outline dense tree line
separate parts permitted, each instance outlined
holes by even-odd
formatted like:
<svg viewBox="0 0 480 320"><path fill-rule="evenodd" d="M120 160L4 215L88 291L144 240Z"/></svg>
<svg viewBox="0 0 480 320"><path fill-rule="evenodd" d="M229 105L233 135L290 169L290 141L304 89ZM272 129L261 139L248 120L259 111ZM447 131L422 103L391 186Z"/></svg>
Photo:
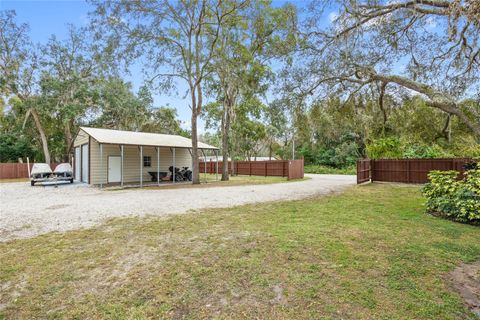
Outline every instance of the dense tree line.
<svg viewBox="0 0 480 320"><path fill-rule="evenodd" d="M79 124L120 129L180 134L192 137L194 183L199 182L197 138L221 147L223 159L262 156L288 158L302 156L309 163L348 168L360 157L419 157L480 156L480 23L480 4L475 0L425 1L314 1L299 8L293 4L273 5L269 1L227 0L149 1L93 1L89 30L70 28L67 39L59 40L54 36L45 44L32 44L28 34L28 25L17 23L14 12L1 12L0 21L1 161L12 161L25 156L45 160L66 158L71 152L72 143ZM154 107L151 92L174 94L181 84L186 85L191 117L191 129L187 132L181 128L174 109ZM122 77L123 71L142 60L146 82L137 93ZM200 116L205 122L208 132L199 136L197 125ZM221 179L229 179L225 171Z"/></svg>

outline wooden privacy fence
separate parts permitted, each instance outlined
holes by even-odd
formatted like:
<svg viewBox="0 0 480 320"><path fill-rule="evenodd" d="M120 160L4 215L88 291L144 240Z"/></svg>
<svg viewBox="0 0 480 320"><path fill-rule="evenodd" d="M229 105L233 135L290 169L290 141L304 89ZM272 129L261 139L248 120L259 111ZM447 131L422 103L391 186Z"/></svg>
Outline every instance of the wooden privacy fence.
<svg viewBox="0 0 480 320"><path fill-rule="evenodd" d="M29 178L28 173L28 164L26 163L0 163L0 179L10 179L25 178ZM51 163L51 167L53 171L55 168L59 163ZM30 171L31 169L34 163L30 163Z"/></svg>
<svg viewBox="0 0 480 320"><path fill-rule="evenodd" d="M304 162L302 158L298 160L278 160L256 161L240 161L228 162L228 171L230 174L239 175L268 176L277 176L286 177L289 179L302 179L304 176ZM216 162L199 162L199 170L202 174L206 170L207 173L216 173ZM218 172L221 173L223 166L223 162L218 161Z"/></svg>
<svg viewBox="0 0 480 320"><path fill-rule="evenodd" d="M454 170L463 173L465 170L464 165L474 160L467 158L453 158L451 159L408 159L394 160L386 159L372 160L366 159L357 161L357 183L362 183L368 181L403 182L404 183L424 183L428 182L428 172L435 170L445 171Z"/></svg>

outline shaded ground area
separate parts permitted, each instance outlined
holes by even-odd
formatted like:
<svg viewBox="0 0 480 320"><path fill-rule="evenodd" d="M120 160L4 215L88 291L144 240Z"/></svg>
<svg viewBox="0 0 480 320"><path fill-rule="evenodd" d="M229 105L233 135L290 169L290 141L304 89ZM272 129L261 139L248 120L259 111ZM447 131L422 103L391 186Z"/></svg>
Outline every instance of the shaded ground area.
<svg viewBox="0 0 480 320"><path fill-rule="evenodd" d="M183 213L193 210L224 207L263 202L299 199L334 192L355 184L355 176L329 175L309 175L309 179L296 182L286 182L286 179L271 177L246 177L248 185L236 178L232 182L224 183L218 182L216 187L193 187L185 186L170 188L165 187L108 191L79 184L42 187L30 187L28 183L8 183L0 184L0 241L30 237L52 231L63 231L93 226L110 218L137 215L153 215L162 216ZM230 183L239 183L244 185L231 186Z"/></svg>
<svg viewBox="0 0 480 320"><path fill-rule="evenodd" d="M211 209L193 214L158 217L117 219L91 229L47 234L33 238L0 243L0 313L6 318L79 318L129 319L163 318L183 319L320 319L468 319L473 317L460 296L446 279L457 266L480 260L480 233L478 227L455 223L424 214L423 199L417 187L399 187L374 184L351 188L343 193L297 201L260 203L225 209Z"/></svg>

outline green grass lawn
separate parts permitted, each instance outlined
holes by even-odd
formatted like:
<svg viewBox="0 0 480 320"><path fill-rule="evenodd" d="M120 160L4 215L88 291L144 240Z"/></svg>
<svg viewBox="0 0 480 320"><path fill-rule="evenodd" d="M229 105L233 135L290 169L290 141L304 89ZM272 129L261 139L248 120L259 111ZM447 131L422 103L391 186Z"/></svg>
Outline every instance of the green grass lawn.
<svg viewBox="0 0 480 320"><path fill-rule="evenodd" d="M448 273L461 263L480 259L480 228L431 217L423 213L423 199L417 187L399 187L373 184L353 188L345 193L301 201L272 203L211 210L165 218L141 218L117 219L96 228L42 236L0 244L0 313L5 318L102 318L111 319L178 318L337 319L467 319L471 316L458 295L449 288Z"/></svg>

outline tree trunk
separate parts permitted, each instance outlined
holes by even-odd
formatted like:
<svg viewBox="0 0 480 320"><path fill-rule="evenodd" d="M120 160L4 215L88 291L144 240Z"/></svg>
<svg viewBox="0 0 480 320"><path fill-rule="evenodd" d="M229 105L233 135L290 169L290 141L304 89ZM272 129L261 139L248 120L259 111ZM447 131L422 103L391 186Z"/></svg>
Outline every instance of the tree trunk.
<svg viewBox="0 0 480 320"><path fill-rule="evenodd" d="M190 86L191 90L192 108L191 124L192 144L192 184L200 184L199 164L198 151L198 142L197 125L198 115L200 114L202 106L202 89L200 84L196 83L194 86Z"/></svg>
<svg viewBox="0 0 480 320"><path fill-rule="evenodd" d="M41 123L40 118L36 110L32 108L30 112L34 120L36 127L39 132L41 140L43 152L44 153L45 163L49 164L50 166L51 160L51 159L48 146L48 141L43 127Z"/></svg>
<svg viewBox="0 0 480 320"><path fill-rule="evenodd" d="M191 124L192 132L192 173L193 171L192 182L194 184L200 184L199 166L198 151L198 147L197 126L197 112L192 110Z"/></svg>
<svg viewBox="0 0 480 320"><path fill-rule="evenodd" d="M224 181L228 181L229 179L228 167L229 141L230 119L230 113L228 104L225 104L224 107L222 121L222 155L223 159L222 176L221 180Z"/></svg>
<svg viewBox="0 0 480 320"><path fill-rule="evenodd" d="M192 183L195 184L200 184L199 166L198 151L198 147L197 124L197 111L193 108L192 107L191 127L192 133L191 131L192 137Z"/></svg>
<svg viewBox="0 0 480 320"><path fill-rule="evenodd" d="M67 162L69 162L69 155L73 145L73 137L71 131L71 125L70 121L66 123L64 128L65 140L66 145L65 146L65 151L64 160Z"/></svg>

